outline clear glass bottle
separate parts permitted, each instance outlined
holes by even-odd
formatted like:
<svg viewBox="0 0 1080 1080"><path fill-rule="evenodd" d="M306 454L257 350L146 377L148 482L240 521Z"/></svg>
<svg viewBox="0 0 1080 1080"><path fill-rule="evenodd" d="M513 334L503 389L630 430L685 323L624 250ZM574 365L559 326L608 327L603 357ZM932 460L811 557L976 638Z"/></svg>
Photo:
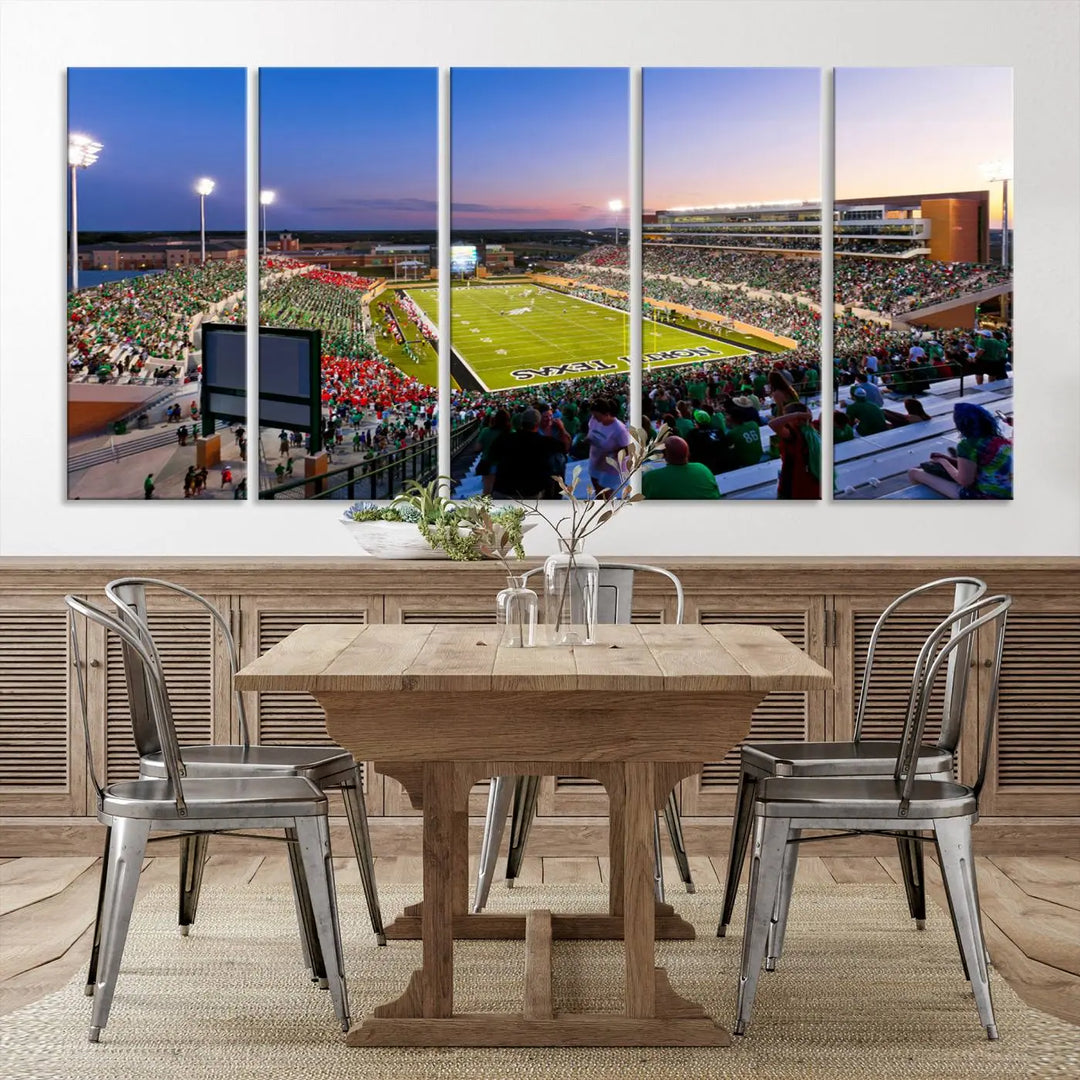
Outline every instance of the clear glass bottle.
<svg viewBox="0 0 1080 1080"><path fill-rule="evenodd" d="M538 596L534 591L526 587L524 577L508 576L508 586L498 593L496 599L498 625L504 628L500 642L504 647L534 647L538 614Z"/></svg>
<svg viewBox="0 0 1080 1080"><path fill-rule="evenodd" d="M560 551L548 557L544 565L545 619L548 631L548 642L553 645L587 645L595 643L596 635L599 579L599 564L596 558L584 552L579 545L575 550L566 540L560 540Z"/></svg>

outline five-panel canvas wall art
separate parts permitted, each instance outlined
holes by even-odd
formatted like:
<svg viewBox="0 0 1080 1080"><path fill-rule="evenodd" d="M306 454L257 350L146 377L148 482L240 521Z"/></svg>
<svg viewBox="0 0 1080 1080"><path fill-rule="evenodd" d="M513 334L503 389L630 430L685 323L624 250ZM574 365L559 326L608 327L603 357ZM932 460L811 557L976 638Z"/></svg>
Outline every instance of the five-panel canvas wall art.
<svg viewBox="0 0 1080 1080"><path fill-rule="evenodd" d="M246 69L70 69L68 75L68 499L223 500L392 499L411 483L449 474L455 496L526 500L562 497L556 476L592 496L617 492L631 417L664 445L639 479L645 500L999 500L1013 497L1012 70L997 67L835 69L833 110L822 110L822 72L811 68L646 68L641 74L641 129L631 130L631 73L625 68L453 68L447 127L451 188L449 260L441 263L438 227L439 72L432 68L267 68L258 73L258 252L248 248ZM249 348L258 351L258 427L246 429ZM631 223L630 163L640 138L642 221ZM440 407L439 342L450 339L449 393ZM639 241L642 292L630 286ZM438 454L442 426L449 428L450 456ZM832 305L823 304L822 278L833 281ZM632 380L639 328L641 378ZM822 144L836 148L823 173Z"/></svg>

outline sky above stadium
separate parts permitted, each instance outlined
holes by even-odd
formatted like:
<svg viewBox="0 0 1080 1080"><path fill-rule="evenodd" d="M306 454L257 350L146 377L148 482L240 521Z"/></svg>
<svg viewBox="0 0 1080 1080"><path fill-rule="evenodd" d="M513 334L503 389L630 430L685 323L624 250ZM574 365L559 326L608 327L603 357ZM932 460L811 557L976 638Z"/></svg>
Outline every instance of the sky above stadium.
<svg viewBox="0 0 1080 1080"><path fill-rule="evenodd" d="M629 72L622 68L454 68L451 78L453 227L457 229L540 228L609 228L616 222L608 203L617 199L629 204ZM626 228L628 211L622 210L617 223Z"/></svg>
<svg viewBox="0 0 1080 1080"><path fill-rule="evenodd" d="M433 230L437 227L437 70L433 68L263 68L259 79L261 176L260 186L275 191L275 201L268 210L268 230L400 229Z"/></svg>
<svg viewBox="0 0 1080 1080"><path fill-rule="evenodd" d="M645 69L643 77L645 207L649 209L820 198L820 72L816 69L676 69ZM987 189L979 164L993 160L1012 161L1012 70L1000 67L837 69L835 76L836 146L836 195L840 198ZM991 187L991 225L1001 225L1001 184Z"/></svg>
<svg viewBox="0 0 1080 1080"><path fill-rule="evenodd" d="M643 120L644 206L647 210L795 200L816 201L820 196L820 75L818 69L654 68L643 72Z"/></svg>
<svg viewBox="0 0 1080 1080"><path fill-rule="evenodd" d="M991 227L1001 226L1001 183L988 184L979 166L987 161L1013 162L1013 102L1011 69L984 67L940 67L936 68L839 68L835 75L836 132L836 195L846 197L991 189Z"/></svg>
<svg viewBox="0 0 1080 1080"><path fill-rule="evenodd" d="M68 74L68 131L87 135L104 145L98 161L78 175L78 224L81 231L135 230L199 230L199 199L193 187L201 176L215 179L215 191L205 200L208 230L243 229L245 198L245 73L244 69L118 68L70 68Z"/></svg>

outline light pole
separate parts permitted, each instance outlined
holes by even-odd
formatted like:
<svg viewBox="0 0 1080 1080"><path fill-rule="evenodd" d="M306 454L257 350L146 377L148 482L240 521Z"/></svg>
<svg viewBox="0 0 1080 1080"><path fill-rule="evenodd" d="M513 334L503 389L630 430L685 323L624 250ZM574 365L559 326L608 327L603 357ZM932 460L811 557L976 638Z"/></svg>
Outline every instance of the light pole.
<svg viewBox="0 0 1080 1080"><path fill-rule="evenodd" d="M201 264L205 264L206 258L205 215L205 200L207 195L211 194L215 186L215 181L208 178L202 178L197 181L195 188L200 197L200 227L201 249Z"/></svg>
<svg viewBox="0 0 1080 1080"><path fill-rule="evenodd" d="M615 231L614 244L618 247L618 231L619 227L618 220L618 216L624 208L624 202L620 199L614 199L609 201L609 208L612 212L614 216L615 226Z"/></svg>
<svg viewBox="0 0 1080 1080"><path fill-rule="evenodd" d="M1002 233L1001 262L1003 266L1009 266L1009 236L1008 213L1008 187L1012 169L1011 162L999 160L983 163L980 167L985 180L989 183L1001 181L1002 185Z"/></svg>
<svg viewBox="0 0 1080 1080"><path fill-rule="evenodd" d="M263 257L266 258L268 253L267 245L266 224L266 207L274 202L276 195L275 191L269 190L260 191L259 199L262 209L263 243Z"/></svg>
<svg viewBox="0 0 1080 1080"><path fill-rule="evenodd" d="M71 251L71 292L78 292L78 236L77 213L77 169L86 168L95 163L103 146L86 135L70 133L69 138L68 162L71 172L71 216L70 229Z"/></svg>

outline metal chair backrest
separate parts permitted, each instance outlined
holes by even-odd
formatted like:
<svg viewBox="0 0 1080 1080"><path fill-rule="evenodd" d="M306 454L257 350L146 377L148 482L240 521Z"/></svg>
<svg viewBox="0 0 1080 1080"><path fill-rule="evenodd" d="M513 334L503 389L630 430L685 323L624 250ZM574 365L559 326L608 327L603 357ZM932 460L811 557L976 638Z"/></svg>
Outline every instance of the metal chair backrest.
<svg viewBox="0 0 1080 1080"><path fill-rule="evenodd" d="M934 590L949 586L953 587L953 613L957 612L986 595L988 585L980 579L967 576L958 576L939 579L919 586L899 596L886 607L877 620L870 637L856 711L853 741L859 742L868 702L875 654L879 639L892 615L911 600ZM965 637L962 644L949 654L940 729L936 744L941 749L954 753L958 744L970 664L970 656L973 638ZM955 630L962 629L966 615L956 621Z"/></svg>
<svg viewBox="0 0 1080 1080"><path fill-rule="evenodd" d="M1003 593L979 599L954 612L937 626L927 638L916 661L906 720L894 770L894 777L901 785L901 810L903 814L917 775L919 752L934 686L942 670L959 651L970 652L975 636L982 626L994 624L994 642L985 727L980 755L978 776L973 789L978 796L985 778L996 719L999 683L1008 611L1013 603L1012 597ZM962 699L959 704L962 715L963 703Z"/></svg>
<svg viewBox="0 0 1080 1080"><path fill-rule="evenodd" d="M206 610L222 634L230 666L230 676L234 676L239 669L238 651L228 622L213 604L197 593L179 584L160 579L141 577L125 577L109 582L105 588L105 593L117 608L118 616L140 635L151 636L148 618L147 587L157 588L178 594L191 600ZM128 655L128 646L124 645L124 666L133 725L140 756L158 752L161 748L156 745L155 727L151 719L147 690L142 681L141 666ZM245 747L251 745L243 696L234 690L241 744Z"/></svg>
<svg viewBox="0 0 1080 1080"><path fill-rule="evenodd" d="M152 643L134 629L87 600L69 594L63 599L69 610L69 632L72 643L72 660L75 668L90 772L99 800L104 796L104 786L99 780L94 761L87 706L86 686L78 646L78 638L75 614L81 615L119 637L132 659L141 669L140 685L145 692L167 776L178 814L183 817L186 813L182 782L185 771L168 704L168 693L162 673L160 659Z"/></svg>
<svg viewBox="0 0 1080 1080"><path fill-rule="evenodd" d="M683 621L685 604L684 592L681 582L677 576L664 568L645 564L626 563L611 561L601 561L599 565L599 578L597 620L598 624L628 624L632 622L632 604L635 572L646 572L661 575L672 582L676 596L676 608L675 623L681 625ZM543 567L537 567L523 575L525 579L543 572Z"/></svg>

